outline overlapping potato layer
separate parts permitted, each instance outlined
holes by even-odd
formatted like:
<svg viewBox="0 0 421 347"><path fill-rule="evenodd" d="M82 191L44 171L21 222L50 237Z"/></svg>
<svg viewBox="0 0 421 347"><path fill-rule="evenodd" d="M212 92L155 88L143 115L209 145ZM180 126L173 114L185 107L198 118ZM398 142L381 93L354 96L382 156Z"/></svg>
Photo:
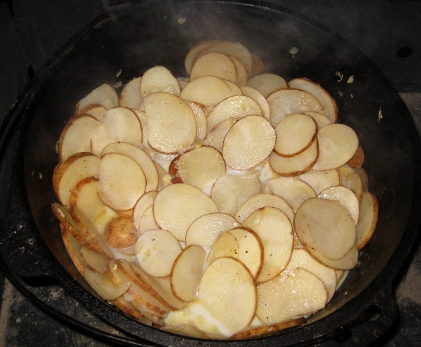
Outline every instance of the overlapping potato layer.
<svg viewBox="0 0 421 347"><path fill-rule="evenodd" d="M189 78L177 78L164 66L153 67L127 84L119 95L107 83L100 86L77 103L75 113L63 130L57 146L59 161L53 174L53 184L59 203L53 203L52 208L60 223L63 241L76 267L97 294L130 316L144 323L167 331L199 338L224 339L243 339L303 324L306 316L324 307L332 297L345 274L357 264L359 251L370 239L377 222L378 206L376 197L368 191L368 177L362 166L365 157L356 134L349 126L337 123L338 111L335 101L320 85L303 78L296 78L287 83L281 76L261 72L264 64L240 43L227 41L206 41L194 46L186 55L185 64Z"/></svg>

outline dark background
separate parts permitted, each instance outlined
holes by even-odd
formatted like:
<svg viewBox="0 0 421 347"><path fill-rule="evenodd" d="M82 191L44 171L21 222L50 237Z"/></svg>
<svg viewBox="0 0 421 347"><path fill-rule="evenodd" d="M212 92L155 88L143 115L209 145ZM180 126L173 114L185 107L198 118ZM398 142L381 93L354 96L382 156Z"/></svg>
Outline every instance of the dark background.
<svg viewBox="0 0 421 347"><path fill-rule="evenodd" d="M317 21L342 36L366 55L382 70L407 105L419 132L421 131L421 1L381 0L364 1L356 0L324 0L320 1L284 0L267 2L283 6ZM20 92L38 70L69 38L95 18L123 2L101 0L0 0L0 122L2 122ZM0 315L0 346L100 346L104 344L62 325L38 309L16 290L0 273L1 310ZM388 334L380 339L377 345L386 346L421 346L421 250L419 238L395 284L395 295L399 310L399 318ZM75 317L105 331L116 333L113 329L94 317L59 288L53 286L46 288L34 288L36 295L52 306L72 312Z"/></svg>

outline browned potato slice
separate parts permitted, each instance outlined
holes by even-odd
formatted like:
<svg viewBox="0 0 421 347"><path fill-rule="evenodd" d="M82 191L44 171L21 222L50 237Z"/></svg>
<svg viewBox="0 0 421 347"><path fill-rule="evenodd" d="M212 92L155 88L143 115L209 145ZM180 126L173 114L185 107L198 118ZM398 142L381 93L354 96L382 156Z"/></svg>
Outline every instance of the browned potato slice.
<svg viewBox="0 0 421 347"><path fill-rule="evenodd" d="M100 160L98 157L91 153L77 153L69 157L66 161L58 163L54 170L52 180L55 193L60 202L67 208L70 206L70 196L71 192L78 182L88 177L98 177Z"/></svg>
<svg viewBox="0 0 421 347"><path fill-rule="evenodd" d="M237 119L233 118L229 118L219 123L212 129L208 132L203 144L207 146L210 146L215 148L220 152L222 152L223 147L223 143L226 135L233 125L236 123Z"/></svg>
<svg viewBox="0 0 421 347"><path fill-rule="evenodd" d="M236 81L234 81L238 86L242 87L246 85L248 80L249 74L242 61L238 57L231 55L229 56L234 63L236 68L237 76L237 77Z"/></svg>
<svg viewBox="0 0 421 347"><path fill-rule="evenodd" d="M225 232L220 235L212 246L212 247L207 258L207 263L210 264L215 260L219 258L226 257L238 258L239 250L239 244L236 237L232 233Z"/></svg>
<svg viewBox="0 0 421 347"><path fill-rule="evenodd" d="M361 201L362 197L363 189L363 184L361 176L356 172L355 172L343 177L342 178L342 185L352 190L356 195L359 201Z"/></svg>
<svg viewBox="0 0 421 347"><path fill-rule="evenodd" d="M318 196L320 198L336 201L347 209L356 225L358 223L360 211L360 204L358 199L354 192L350 189L343 186L334 186L327 188L321 192Z"/></svg>
<svg viewBox="0 0 421 347"><path fill-rule="evenodd" d="M142 196L137 202L134 208L133 215L133 220L136 228L139 229L139 226L140 220L143 215L148 208L152 207L156 197L158 193L157 191L151 191L142 195Z"/></svg>
<svg viewBox="0 0 421 347"><path fill-rule="evenodd" d="M332 122L325 114L318 112L309 111L304 113L304 114L311 116L316 122L319 129L324 126L330 124L332 124Z"/></svg>
<svg viewBox="0 0 421 347"><path fill-rule="evenodd" d="M328 170L312 170L305 173L299 176L300 179L312 187L314 191L318 194L325 189L329 188L329 187L338 185L341 183L340 176L338 170L334 169Z"/></svg>
<svg viewBox="0 0 421 347"><path fill-rule="evenodd" d="M325 170L337 168L346 163L354 154L358 146L358 138L353 129L346 125L334 123L336 124L327 125L318 130L318 135L317 135L319 143L319 157L314 167L315 170Z"/></svg>
<svg viewBox="0 0 421 347"><path fill-rule="evenodd" d="M282 156L278 154L274 151L270 154L269 158L269 162L273 170L277 173L282 176L297 176L307 172L311 170L317 160L318 156L318 142L316 138L308 148L304 150L300 153L293 156L288 157Z"/></svg>
<svg viewBox="0 0 421 347"><path fill-rule="evenodd" d="M268 194L258 194L253 196L243 203L235 214L235 218L236 218L238 222L243 223L247 218L250 215L257 210L266 207L273 207L278 209L285 213L291 223L293 223L294 213L291 208L289 204L282 198L280 196Z"/></svg>
<svg viewBox="0 0 421 347"><path fill-rule="evenodd" d="M196 135L198 139L204 140L206 136L207 132L207 120L206 115L201 107L197 104L196 103L187 101L187 105L191 108L194 114L196 122L197 129L197 133Z"/></svg>
<svg viewBox="0 0 421 347"><path fill-rule="evenodd" d="M296 316L304 316L312 313L324 307L327 299L327 293L323 283L317 276L301 268L297 268L290 273L282 274L267 282L261 283L257 286L258 294L257 316L265 323L274 323L281 322Z"/></svg>
<svg viewBox="0 0 421 347"><path fill-rule="evenodd" d="M192 110L182 99L175 95L168 93L157 92L150 94L144 98L145 114L146 114L148 130L147 129L148 142L150 146L158 151L165 153L175 153L182 152L192 144L196 137L197 130L195 117Z"/></svg>
<svg viewBox="0 0 421 347"><path fill-rule="evenodd" d="M318 112L322 111L322 107L318 100L310 94L304 91L295 89L281 89L274 92L267 97L267 100L270 107L271 115L270 121L273 126L277 125L279 121L287 115L294 113L303 113L309 111L314 111Z"/></svg>
<svg viewBox="0 0 421 347"><path fill-rule="evenodd" d="M61 232L64 244L67 251L77 270L83 275L85 268L88 266L82 255L80 251L81 245L63 223L61 223Z"/></svg>
<svg viewBox="0 0 421 347"><path fill-rule="evenodd" d="M100 160L98 194L103 202L115 210L129 210L133 208L138 200L145 192L146 182L145 176L141 168L135 160L125 155L118 153L109 153L102 156Z"/></svg>
<svg viewBox="0 0 421 347"><path fill-rule="evenodd" d="M171 272L170 282L171 284L171 288L175 296L184 301L191 301L195 299L198 285L202 275L204 266L206 253L199 245L191 245L184 249L174 262Z"/></svg>
<svg viewBox="0 0 421 347"><path fill-rule="evenodd" d="M329 93L318 84L311 81L307 79L301 78L296 78L288 82L289 87L292 88L303 90L313 95L320 103L323 106L324 112L329 119L330 119L332 123L336 123L338 116L338 110L335 101Z"/></svg>
<svg viewBox="0 0 421 347"><path fill-rule="evenodd" d="M110 221L107 225L104 232L104 236L111 247L119 249L120 248L125 248L133 246L136 242L138 235L134 224L133 219L125 217L119 217Z"/></svg>
<svg viewBox="0 0 421 347"><path fill-rule="evenodd" d="M358 146L356 151L353 156L347 163L350 167L355 168L361 168L364 162L364 152L361 146Z"/></svg>
<svg viewBox="0 0 421 347"><path fill-rule="evenodd" d="M226 135L223 146L223 156L227 165L235 170L247 170L259 164L266 159L274 148L276 135L274 129L264 117L260 116L246 116L235 123Z"/></svg>
<svg viewBox="0 0 421 347"><path fill-rule="evenodd" d="M342 258L352 248L355 243L356 235L356 229L355 224L347 209L339 204L331 200L316 198L311 198L303 203L297 210L294 221L295 230L300 240L307 249L315 249L327 258L335 260Z"/></svg>
<svg viewBox="0 0 421 347"><path fill-rule="evenodd" d="M185 240L186 246L193 245L200 245L203 249L208 250L210 249L218 237L223 233L241 225L230 215L225 213L217 212L204 215L196 219L189 227L186 234Z"/></svg>
<svg viewBox="0 0 421 347"><path fill-rule="evenodd" d="M105 147L101 154L103 156L109 153L117 153L125 155L133 159L140 167L145 176L146 181L145 192L153 191L157 189L158 183L158 174L155 166L152 160L147 153L138 147L133 145L129 143L120 142L118 143L113 143Z"/></svg>
<svg viewBox="0 0 421 347"><path fill-rule="evenodd" d="M197 79L187 84L185 88L181 91L180 97L184 100L198 103L203 105L206 107L213 107L220 102L225 99L231 96L235 95L231 89L225 81L217 77L213 76L204 76Z"/></svg>
<svg viewBox="0 0 421 347"><path fill-rule="evenodd" d="M124 299L124 295L114 300L110 300L111 304L118 308L120 310L125 314L141 322L146 325L152 325L152 322L151 322L144 317L136 307L129 302Z"/></svg>
<svg viewBox="0 0 421 347"><path fill-rule="evenodd" d="M141 145L143 136L141 124L137 116L131 109L124 107L116 107L107 111L102 121L108 133L112 139L116 142L125 142L130 143L134 145Z"/></svg>
<svg viewBox="0 0 421 347"><path fill-rule="evenodd" d="M102 120L107 110L103 105L97 104L92 104L87 106L78 113L79 115L86 114L90 115L96 119L102 122Z"/></svg>
<svg viewBox="0 0 421 347"><path fill-rule="evenodd" d="M215 106L215 108L208 114L207 119L207 124L209 130L213 129L217 124L229 118L239 119L251 115L257 115L262 116L263 112L259 104L253 99L249 97L241 95L236 95L223 100Z"/></svg>
<svg viewBox="0 0 421 347"><path fill-rule="evenodd" d="M209 213L218 212L218 208L211 198L195 187L185 184L175 184L168 186L158 193L154 205L154 210L156 221L161 228L170 231L180 241L184 241L187 230L190 225L193 221L201 216Z"/></svg>
<svg viewBox="0 0 421 347"><path fill-rule="evenodd" d="M194 63L191 70L190 77L190 82L200 77L207 76L215 76L222 79L231 81L236 83L237 77L237 71L236 66L232 59L225 54L216 52L209 52L199 56Z"/></svg>
<svg viewBox="0 0 421 347"><path fill-rule="evenodd" d="M262 268L264 255L264 251L263 244L259 236L253 230L242 227L232 229L227 232L231 234L236 238L239 247L237 256L235 257L245 265L249 270L254 278L258 278Z"/></svg>
<svg viewBox="0 0 421 347"><path fill-rule="evenodd" d="M109 259L106 258L99 253L93 251L87 248L83 247L80 248L80 253L82 256L88 267L93 270L100 273L105 273L106 270L109 262Z"/></svg>
<svg viewBox="0 0 421 347"><path fill-rule="evenodd" d="M136 109L142 104L142 98L140 88L142 77L137 77L128 82L124 87L119 97L119 104L120 106L129 108Z"/></svg>
<svg viewBox="0 0 421 347"><path fill-rule="evenodd" d="M118 106L118 96L116 92L110 85L106 84L102 84L102 85L92 91L86 96L77 103L76 107L75 114L79 114L81 110L90 105L95 104L100 104L109 109Z"/></svg>
<svg viewBox="0 0 421 347"><path fill-rule="evenodd" d="M179 243L172 233L168 231L160 229L146 231L137 239L135 249L138 262L143 270L151 276L162 277L170 275L173 264L176 258L178 257L182 250Z"/></svg>
<svg viewBox="0 0 421 347"><path fill-rule="evenodd" d="M336 289L337 280L335 270L324 265L314 259L306 250L302 249L294 249L292 253L291 258L287 266L284 270L284 274L297 268L301 268L310 272L315 275L324 283L327 294L327 302L331 299Z"/></svg>
<svg viewBox="0 0 421 347"><path fill-rule="evenodd" d="M175 168L175 177L180 179L184 183L194 186L210 195L211 189L215 181L225 175L226 171L225 163L220 152L212 147L202 146L193 149L184 153L173 161Z"/></svg>
<svg viewBox="0 0 421 347"><path fill-rule="evenodd" d="M273 194L277 195L284 199L291 207L294 212L296 211L303 202L313 197L316 197L314 190L306 183L295 177L279 177L268 180L264 185L266 190L267 190Z"/></svg>
<svg viewBox="0 0 421 347"><path fill-rule="evenodd" d="M106 128L100 121L89 115L80 115L69 120L62 132L58 145L58 151L60 160L64 161L73 154L81 152L91 152L98 156L101 152L102 148L113 141L108 135Z"/></svg>
<svg viewBox="0 0 421 347"><path fill-rule="evenodd" d="M363 248L368 242L371 238L375 229L377 223L378 215L378 210L379 206L376 196L368 192L363 192L362 196L360 208L360 219L357 225L357 237L356 244L359 249Z"/></svg>
<svg viewBox="0 0 421 347"><path fill-rule="evenodd" d="M257 102L262 110L263 114L264 117L269 120L270 118L270 107L265 97L256 89L252 87L248 86L244 86L240 88L243 94L243 95L251 98Z"/></svg>
<svg viewBox="0 0 421 347"><path fill-rule="evenodd" d="M216 181L212 190L211 197L218 207L220 211L232 215L237 211L241 204L251 197L260 193L261 189L260 181L258 175L252 171L247 171L240 173L228 173L223 177L217 181Z"/></svg>
<svg viewBox="0 0 421 347"><path fill-rule="evenodd" d="M140 89L141 97L144 98L148 95L153 93L160 92L170 93L176 95L180 95L180 87L178 81L171 73L166 67L160 66L156 66L151 68L144 73L142 79L140 83Z"/></svg>
<svg viewBox="0 0 421 347"><path fill-rule="evenodd" d="M202 51L207 48L219 42L220 41L214 40L210 40L208 41L203 41L197 44L190 49L186 55L185 60L185 67L188 74L190 75L191 68L196 59L197 55Z"/></svg>
<svg viewBox="0 0 421 347"><path fill-rule="evenodd" d="M307 115L298 113L294 113L286 116L279 121L275 128L276 134L276 141L274 149L279 155L286 157L290 157L298 154L309 148L314 141L317 135L317 125L313 118Z"/></svg>
<svg viewBox="0 0 421 347"><path fill-rule="evenodd" d="M90 270L91 269L86 268L83 276L86 281L99 296L105 300L114 300L124 294L128 289L130 285L127 283L120 285L115 284L107 274L102 274L98 272Z"/></svg>
<svg viewBox="0 0 421 347"><path fill-rule="evenodd" d="M251 321L256 311L257 296L256 287L253 278L248 270L238 260L231 258L219 258L210 264L203 274L199 285L198 294L198 298L209 311L226 327L229 336L245 328Z"/></svg>
<svg viewBox="0 0 421 347"><path fill-rule="evenodd" d="M263 265L259 276L256 282L262 282L270 280L279 274L286 266L291 256L293 244L292 225L287 216L281 211L272 207L265 207L252 213L244 222L245 226L255 231L262 241L264 252Z"/></svg>
<svg viewBox="0 0 421 347"><path fill-rule="evenodd" d="M284 89L288 88L287 83L284 78L280 76L275 74L266 73L255 76L248 80L247 86L252 87L259 91L266 99L271 93L280 89Z"/></svg>

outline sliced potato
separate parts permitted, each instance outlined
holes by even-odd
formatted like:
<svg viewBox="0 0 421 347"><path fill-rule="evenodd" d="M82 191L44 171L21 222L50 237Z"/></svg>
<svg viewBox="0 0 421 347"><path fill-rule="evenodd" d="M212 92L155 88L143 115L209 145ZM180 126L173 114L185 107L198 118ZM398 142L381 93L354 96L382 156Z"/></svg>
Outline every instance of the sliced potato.
<svg viewBox="0 0 421 347"><path fill-rule="evenodd" d="M192 110L195 117L197 130L197 134L196 135L198 139L204 140L206 136L207 132L207 120L206 115L201 107L197 104L196 103L187 101L186 103Z"/></svg>
<svg viewBox="0 0 421 347"><path fill-rule="evenodd" d="M119 249L120 248L125 248L133 246L136 243L138 236L135 225L132 218L122 217L121 216L110 221L107 225L104 232L104 236L111 247Z"/></svg>
<svg viewBox="0 0 421 347"><path fill-rule="evenodd" d="M361 201L362 195L364 189L363 186L363 182L361 177L359 173L355 172L343 177L342 178L342 185L352 190L356 195L359 201Z"/></svg>
<svg viewBox="0 0 421 347"><path fill-rule="evenodd" d="M274 129L264 117L260 116L246 116L235 123L226 135L223 146L223 156L227 165L235 170L247 170L259 164L268 157L274 147L276 135Z"/></svg>
<svg viewBox="0 0 421 347"><path fill-rule="evenodd" d="M198 297L205 307L228 329L229 336L245 328L251 321L256 311L257 296L256 287L253 278L248 270L238 260L231 258L219 258L210 264L203 274L199 284Z"/></svg>
<svg viewBox="0 0 421 347"><path fill-rule="evenodd" d="M72 190L70 195L69 202L70 207L77 207L87 218L92 220L95 215L105 206L104 204L97 194L98 190L98 179L92 176L84 178L76 184Z"/></svg>
<svg viewBox="0 0 421 347"><path fill-rule="evenodd" d="M144 194L146 186L146 181L145 176L141 168L135 160L125 155L118 153L109 153L102 156L100 161L98 193L102 201L113 209L120 210L128 210L133 208L140 197Z"/></svg>
<svg viewBox="0 0 421 347"><path fill-rule="evenodd" d="M119 285L115 284L107 274L102 274L98 272L90 270L91 269L86 268L84 272L84 278L88 284L89 284L102 299L107 300L115 300L126 292L131 284L126 283Z"/></svg>
<svg viewBox="0 0 421 347"><path fill-rule="evenodd" d="M245 226L255 231L260 238L263 245L264 255L262 267L260 274L257 279L257 283L267 281L277 276L285 267L288 263L291 256L293 244L293 234L292 225L287 216L281 211L272 207L265 207L252 213L244 222Z"/></svg>
<svg viewBox="0 0 421 347"><path fill-rule="evenodd" d="M217 212L204 215L198 218L192 222L187 231L185 239L186 246L193 245L199 245L205 250L209 250L219 236L223 233L241 225L230 215L225 213Z"/></svg>
<svg viewBox="0 0 421 347"><path fill-rule="evenodd" d="M133 220L135 225L138 230L139 228L140 219L148 208L152 207L153 204L158 193L157 191L149 191L141 196L141 197L137 202L134 208L133 213Z"/></svg>
<svg viewBox="0 0 421 347"><path fill-rule="evenodd" d="M355 168L361 168L364 162L364 152L361 146L358 146L356 151L353 156L347 163L350 167Z"/></svg>
<svg viewBox="0 0 421 347"><path fill-rule="evenodd" d="M207 264L211 263L217 259L224 257L231 257L237 259L239 252L239 244L236 237L232 234L228 232L223 232L217 239L212 246L212 247L207 258Z"/></svg>
<svg viewBox="0 0 421 347"><path fill-rule="evenodd" d="M137 259L142 269L151 276L162 277L170 275L173 264L176 258L178 257L182 250L180 245L174 235L168 231L160 229L153 230L149 230L140 235L136 242L135 248Z"/></svg>
<svg viewBox="0 0 421 347"><path fill-rule="evenodd" d="M251 98L257 102L262 110L263 114L264 117L269 120L270 118L270 107L265 97L256 89L252 87L248 86L244 86L240 88L243 94L243 95Z"/></svg>
<svg viewBox="0 0 421 347"><path fill-rule="evenodd" d="M107 109L118 106L118 96L115 90L108 84L103 84L92 91L78 102L76 106L75 114L79 114L81 110L90 105L95 104L100 104L107 108Z"/></svg>
<svg viewBox="0 0 421 347"><path fill-rule="evenodd" d="M342 258L351 249L355 243L356 237L356 229L355 224L347 209L339 204L331 200L316 198L312 198L305 201L297 210L294 221L295 230L300 240L307 249L314 249L322 254L324 257L335 260Z"/></svg>
<svg viewBox="0 0 421 347"><path fill-rule="evenodd" d="M175 296L184 301L191 301L195 299L198 285L204 269L205 258L206 254L204 250L199 245L190 245L182 251L173 264L170 277L171 283L171 288Z"/></svg>
<svg viewBox="0 0 421 347"><path fill-rule="evenodd" d="M240 87L246 86L248 80L249 74L242 61L238 57L231 55L229 55L230 59L233 61L236 68L237 76L236 80L234 82Z"/></svg>
<svg viewBox="0 0 421 347"><path fill-rule="evenodd" d="M92 116L96 119L102 122L102 120L107 110L103 105L97 104L90 104L83 109L79 111L78 115L87 114Z"/></svg>
<svg viewBox="0 0 421 347"><path fill-rule="evenodd" d="M80 249L80 253L85 261L87 266L94 271L101 273L105 273L106 270L110 260L103 256L99 253L93 251L85 247L81 247Z"/></svg>
<svg viewBox="0 0 421 347"><path fill-rule="evenodd" d="M332 121L324 114L320 112L317 112L309 111L304 113L304 114L311 116L316 122L319 129L324 126L330 124L332 124Z"/></svg>
<svg viewBox="0 0 421 347"><path fill-rule="evenodd" d="M200 77L207 76L215 76L222 79L231 81L236 83L237 79L237 70L236 65L230 57L225 54L216 52L209 52L199 56L194 63L191 70L190 75L190 82Z"/></svg>
<svg viewBox="0 0 421 347"><path fill-rule="evenodd" d="M208 132L203 144L207 146L209 146L213 147L219 151L220 152L222 152L223 147L223 143L226 135L233 125L236 123L237 119L233 118L229 118L221 122L216 125Z"/></svg>
<svg viewBox="0 0 421 347"><path fill-rule="evenodd" d="M160 92L170 93L176 95L180 95L180 87L178 81L171 73L166 67L160 66L156 66L149 69L144 73L140 82L140 89L141 97L144 98L148 95L153 93Z"/></svg>
<svg viewBox="0 0 421 347"><path fill-rule="evenodd" d="M357 265L358 259L358 247L354 244L351 248L342 258L334 260L324 257L321 252L315 249L309 248L307 249L310 254L316 259L322 263L334 269L341 270L348 270L352 269Z"/></svg>
<svg viewBox="0 0 421 347"><path fill-rule="evenodd" d="M80 252L81 246L80 242L76 240L76 239L68 229L62 222L60 226L63 242L67 251L77 270L83 275L85 269L88 265Z"/></svg>
<svg viewBox="0 0 421 347"><path fill-rule="evenodd" d="M299 178L306 183L312 187L314 191L318 194L325 189L329 188L329 187L338 185L341 183L340 176L338 170L334 169L328 170L312 170L300 175Z"/></svg>
<svg viewBox="0 0 421 347"><path fill-rule="evenodd" d="M149 206L151 207L147 208L139 220L138 229L139 234L142 234L149 230L155 229L159 229L159 226L156 221L153 206Z"/></svg>
<svg viewBox="0 0 421 347"><path fill-rule="evenodd" d="M275 323L284 321L292 318L296 316L304 316L312 313L324 307L327 299L327 293L323 283L317 276L301 268L298 268L286 274L282 274L267 282L261 283L257 286L259 302L258 302L256 314L264 323Z"/></svg>
<svg viewBox="0 0 421 347"><path fill-rule="evenodd" d="M190 75L191 68L196 60L197 55L202 51L212 45L216 44L219 41L215 40L210 40L208 41L203 41L197 44L190 49L186 55L185 60L185 67L188 74Z"/></svg>
<svg viewBox="0 0 421 347"><path fill-rule="evenodd" d="M211 198L195 187L185 184L175 184L168 186L158 193L154 205L154 210L156 221L161 228L170 231L180 241L184 241L187 230L191 223L196 219L203 215L210 213L218 212L218 208Z"/></svg>
<svg viewBox="0 0 421 347"><path fill-rule="evenodd" d="M141 145L143 136L141 124L137 116L131 109L124 107L116 107L107 111L102 121L108 133L112 139L116 142L124 142L129 143L135 145Z"/></svg>
<svg viewBox="0 0 421 347"><path fill-rule="evenodd" d="M378 212L379 206L378 201L375 195L368 192L363 192L361 201L360 210L360 217L359 221L357 225L357 235L356 244L358 249L362 249L368 242L371 238L374 232L378 217Z"/></svg>
<svg viewBox="0 0 421 347"><path fill-rule="evenodd" d="M275 74L265 73L266 74L261 74L253 77L248 80L247 86L255 88L257 90L266 98L272 93L280 89L287 89L288 87L287 83L284 78L280 76Z"/></svg>
<svg viewBox="0 0 421 347"><path fill-rule="evenodd" d="M119 97L119 104L120 106L129 108L136 109L142 104L142 98L140 89L142 77L137 77L128 82L124 87Z"/></svg>

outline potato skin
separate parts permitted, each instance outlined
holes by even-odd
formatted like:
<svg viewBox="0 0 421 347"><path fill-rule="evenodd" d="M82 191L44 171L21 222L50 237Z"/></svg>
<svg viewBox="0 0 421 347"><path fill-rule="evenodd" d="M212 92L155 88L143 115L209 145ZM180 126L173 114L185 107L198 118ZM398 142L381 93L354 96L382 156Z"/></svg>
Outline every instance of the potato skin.
<svg viewBox="0 0 421 347"><path fill-rule="evenodd" d="M105 228L104 235L107 241L111 247L116 248L124 248L129 247L135 244L138 237L138 235L133 219L121 216L110 221Z"/></svg>

